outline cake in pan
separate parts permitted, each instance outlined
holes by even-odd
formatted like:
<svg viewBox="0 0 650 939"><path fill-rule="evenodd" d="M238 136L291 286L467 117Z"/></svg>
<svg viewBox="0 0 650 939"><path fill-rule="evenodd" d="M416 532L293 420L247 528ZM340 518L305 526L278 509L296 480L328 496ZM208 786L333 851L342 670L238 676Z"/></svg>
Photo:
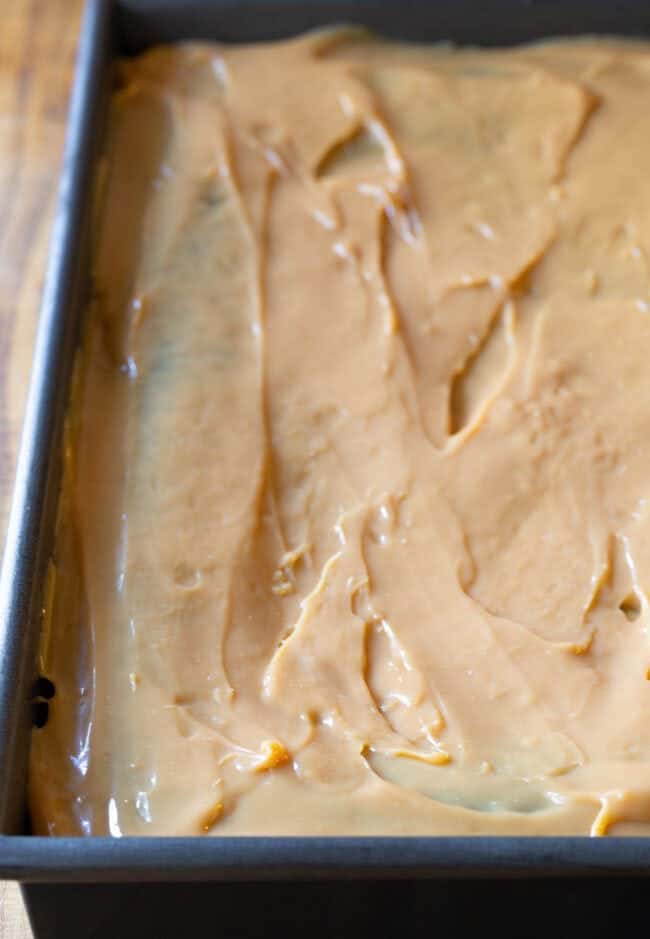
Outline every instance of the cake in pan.
<svg viewBox="0 0 650 939"><path fill-rule="evenodd" d="M104 160L92 303L69 415L60 519L47 596L41 665L57 689L47 724L33 733L29 796L35 832L57 834L647 834L650 829L650 128L650 45L639 42L583 39L496 50L395 45L350 29L257 46L195 44L158 48L123 64L112 105Z"/></svg>

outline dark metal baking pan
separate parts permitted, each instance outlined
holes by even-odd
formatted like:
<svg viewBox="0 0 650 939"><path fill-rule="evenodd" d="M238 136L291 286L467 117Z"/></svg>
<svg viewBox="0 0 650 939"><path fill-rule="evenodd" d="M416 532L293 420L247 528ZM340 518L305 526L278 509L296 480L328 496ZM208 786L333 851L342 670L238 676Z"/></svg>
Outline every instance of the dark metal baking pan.
<svg viewBox="0 0 650 939"><path fill-rule="evenodd" d="M650 839L526 838L266 838L44 839L30 836L24 797L45 570L52 548L61 466L62 424L87 297L91 192L97 154L100 147L113 58L162 42L191 37L248 41L294 34L311 27L341 21L361 23L392 37L498 44L562 34L609 33L650 36L650 5L644 0L401 0L89 0L83 28L65 160L0 586L0 877L20 880L37 937L223 935L228 937L308 933L316 936L340 932L421 935L452 929L456 935L497 925L502 936L581 935L639 935L650 927L645 896L650 865Z"/></svg>

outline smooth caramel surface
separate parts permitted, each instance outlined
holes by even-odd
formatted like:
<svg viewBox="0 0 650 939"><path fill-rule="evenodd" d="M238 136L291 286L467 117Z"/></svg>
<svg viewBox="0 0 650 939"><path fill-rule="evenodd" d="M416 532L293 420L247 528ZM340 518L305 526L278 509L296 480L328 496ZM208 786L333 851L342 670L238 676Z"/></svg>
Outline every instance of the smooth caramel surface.
<svg viewBox="0 0 650 939"><path fill-rule="evenodd" d="M125 65L112 110L96 256L95 296L68 425L66 470L57 548L47 594L41 668L57 685L48 725L35 733L29 779L35 830L57 834L564 834L647 833L650 820L650 105L650 45L613 40L560 41L502 51L392 45L353 31L334 31L257 47L194 45L156 49Z"/></svg>

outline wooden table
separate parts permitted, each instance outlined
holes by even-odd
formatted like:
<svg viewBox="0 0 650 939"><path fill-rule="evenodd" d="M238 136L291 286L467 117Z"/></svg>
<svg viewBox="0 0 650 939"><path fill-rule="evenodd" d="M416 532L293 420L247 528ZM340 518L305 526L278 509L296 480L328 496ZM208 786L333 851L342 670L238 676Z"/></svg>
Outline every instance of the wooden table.
<svg viewBox="0 0 650 939"><path fill-rule="evenodd" d="M9 0L2 4L2 24L0 28L0 544L3 540L26 392L64 136L69 95L83 0ZM0 883L0 938L21 939L31 934L16 886Z"/></svg>

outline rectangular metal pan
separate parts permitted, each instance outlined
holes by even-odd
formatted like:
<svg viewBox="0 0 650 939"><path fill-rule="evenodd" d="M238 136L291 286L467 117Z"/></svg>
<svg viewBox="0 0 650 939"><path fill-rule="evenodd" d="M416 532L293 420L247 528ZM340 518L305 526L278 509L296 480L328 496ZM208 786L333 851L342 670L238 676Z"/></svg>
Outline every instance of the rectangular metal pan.
<svg viewBox="0 0 650 939"><path fill-rule="evenodd" d="M434 928L453 928L456 934L497 922L502 935L537 936L557 928L560 915L563 935L589 928L593 936L626 935L625 928L650 927L643 900L650 867L650 839L506 838L317 838L45 839L30 836L25 801L25 778L31 726L31 706L46 568L52 548L61 466L62 425L88 291L90 203L96 157L100 149L113 60L157 43L189 38L249 41L291 35L316 26L340 22L362 23L392 37L503 45L550 35L609 33L650 36L650 5L644 0L401 0L89 0L83 26L65 160L0 586L0 877L21 880L37 936L197 936L201 928L231 937L296 932L320 935L350 931L429 935Z"/></svg>

